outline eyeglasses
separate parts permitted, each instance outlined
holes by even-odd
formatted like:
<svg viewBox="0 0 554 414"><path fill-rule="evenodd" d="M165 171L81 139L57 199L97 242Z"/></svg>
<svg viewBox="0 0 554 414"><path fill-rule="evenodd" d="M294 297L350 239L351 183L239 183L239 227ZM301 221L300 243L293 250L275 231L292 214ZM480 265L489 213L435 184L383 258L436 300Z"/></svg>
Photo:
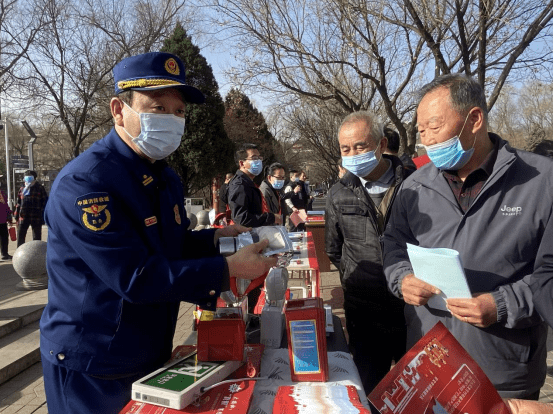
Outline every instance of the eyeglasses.
<svg viewBox="0 0 554 414"><path fill-rule="evenodd" d="M263 156L258 156L260 157L255 156L250 158L246 158L243 160L254 161L263 161Z"/></svg>
<svg viewBox="0 0 554 414"><path fill-rule="evenodd" d="M279 180L283 180L286 178L283 176L272 176L272 177L277 179Z"/></svg>

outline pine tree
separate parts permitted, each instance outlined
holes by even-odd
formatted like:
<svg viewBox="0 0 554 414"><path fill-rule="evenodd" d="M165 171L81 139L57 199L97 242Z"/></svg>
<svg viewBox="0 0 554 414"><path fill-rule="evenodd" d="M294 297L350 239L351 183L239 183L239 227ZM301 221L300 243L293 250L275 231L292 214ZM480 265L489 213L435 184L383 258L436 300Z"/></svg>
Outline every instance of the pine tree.
<svg viewBox="0 0 554 414"><path fill-rule="evenodd" d="M264 157L264 165L267 166L276 161L275 156L276 140L268 129L264 116L254 106L246 95L240 91L233 88L228 93L225 100L225 112L224 123L227 134L237 147L244 143L251 143L257 145L261 155Z"/></svg>
<svg viewBox="0 0 554 414"><path fill-rule="evenodd" d="M197 88L207 97L205 103L200 105L194 104L187 105L186 114L186 129L180 146L168 159L170 165L180 176L183 182L184 191L186 196L210 185L212 178L216 177L235 170L233 158L234 152L234 144L228 137L224 127L223 120L225 109L212 69L200 52L199 48L194 44L180 23L178 23L171 36L165 40L162 50L176 55L184 62L186 73L186 83Z"/></svg>

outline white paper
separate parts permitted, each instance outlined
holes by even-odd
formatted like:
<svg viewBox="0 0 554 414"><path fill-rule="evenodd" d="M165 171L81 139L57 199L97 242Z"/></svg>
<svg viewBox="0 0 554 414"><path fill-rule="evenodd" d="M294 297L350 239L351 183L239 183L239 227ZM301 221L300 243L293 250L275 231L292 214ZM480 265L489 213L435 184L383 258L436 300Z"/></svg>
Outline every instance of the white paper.
<svg viewBox="0 0 554 414"><path fill-rule="evenodd" d="M468 286L463 266L458 251L446 248L425 248L407 243L407 250L410 261L416 277L432 285L441 290L441 294L433 296L427 303L430 307L442 310L447 311L445 299L450 298L472 298L471 293Z"/></svg>

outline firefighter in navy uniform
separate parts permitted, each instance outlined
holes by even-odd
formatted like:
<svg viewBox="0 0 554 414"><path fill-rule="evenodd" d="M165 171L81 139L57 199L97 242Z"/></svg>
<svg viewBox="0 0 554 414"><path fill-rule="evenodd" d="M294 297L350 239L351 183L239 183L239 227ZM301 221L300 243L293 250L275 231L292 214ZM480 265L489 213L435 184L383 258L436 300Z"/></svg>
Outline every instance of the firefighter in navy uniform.
<svg viewBox="0 0 554 414"><path fill-rule="evenodd" d="M252 279L263 274L276 264L276 258L265 258L259 254L267 245L267 240L251 245L226 258L218 254L217 241L220 236L234 236L249 229L240 225L217 230L188 231L189 221L184 210L182 184L163 159L176 149L184 132L184 114L187 103L201 103L205 99L200 91L185 84L185 67L177 57L167 53L149 53L124 59L114 69L116 95L111 101L110 106L115 125L111 132L66 166L56 178L45 213L45 219L49 229L47 264L49 279L49 300L41 320L41 351L47 402L49 414L92 413L118 413L130 399L132 382L163 365L170 357L180 301L195 303L206 309L214 309L220 292L229 289L230 276Z"/></svg>

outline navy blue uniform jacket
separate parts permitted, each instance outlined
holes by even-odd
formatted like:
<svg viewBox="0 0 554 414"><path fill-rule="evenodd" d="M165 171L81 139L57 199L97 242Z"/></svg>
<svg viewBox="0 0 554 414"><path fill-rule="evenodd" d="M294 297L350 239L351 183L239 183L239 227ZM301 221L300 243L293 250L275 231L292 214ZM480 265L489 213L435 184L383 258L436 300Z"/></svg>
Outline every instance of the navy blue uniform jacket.
<svg viewBox="0 0 554 414"><path fill-rule="evenodd" d="M195 232L187 231L190 221L186 218L182 188L178 176L161 160L153 164L141 158L113 131L67 165L56 178L45 212L45 219L49 229L47 249L47 268L49 276L49 298L40 323L42 358L67 368L95 375L119 376L153 370L169 360L180 301L197 303L206 309L214 308L224 280L229 276L224 257L218 255L214 243L214 230Z"/></svg>

